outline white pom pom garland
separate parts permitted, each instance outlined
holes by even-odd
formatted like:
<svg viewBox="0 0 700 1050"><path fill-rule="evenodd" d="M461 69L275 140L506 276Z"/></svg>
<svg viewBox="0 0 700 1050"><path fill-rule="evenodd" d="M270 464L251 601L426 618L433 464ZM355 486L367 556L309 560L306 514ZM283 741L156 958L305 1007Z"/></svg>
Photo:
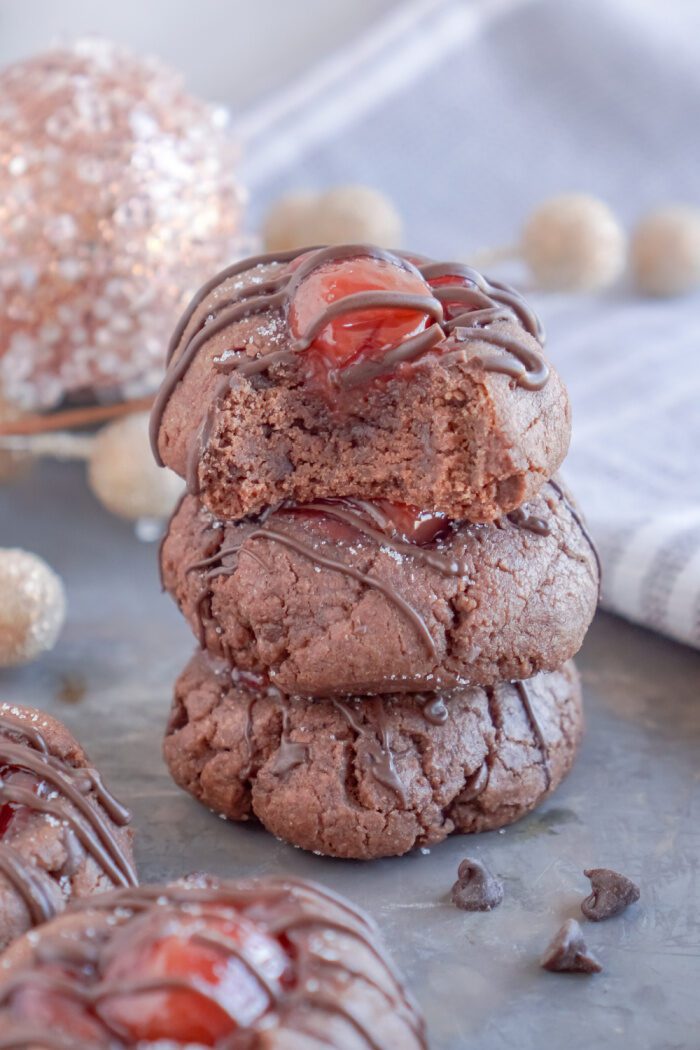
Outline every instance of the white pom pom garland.
<svg viewBox="0 0 700 1050"><path fill-rule="evenodd" d="M312 245L350 243L371 243L386 247L394 247L400 242L402 229L401 219L394 205L385 195L373 188L358 185L334 188L321 194L305 193L294 193L281 198L269 211L263 226L263 238L266 251L280 251Z"/></svg>
<svg viewBox="0 0 700 1050"><path fill-rule="evenodd" d="M564 194L546 201L537 208L525 224L521 239L521 253L539 285L546 289L590 291L606 288L622 274L626 259L626 236L611 210L597 198L583 194Z"/></svg>
<svg viewBox="0 0 700 1050"><path fill-rule="evenodd" d="M641 220L633 234L630 253L631 268L637 287L645 294L655 296L677 296L700 288L700 209L679 205L670 205L654 211Z"/></svg>

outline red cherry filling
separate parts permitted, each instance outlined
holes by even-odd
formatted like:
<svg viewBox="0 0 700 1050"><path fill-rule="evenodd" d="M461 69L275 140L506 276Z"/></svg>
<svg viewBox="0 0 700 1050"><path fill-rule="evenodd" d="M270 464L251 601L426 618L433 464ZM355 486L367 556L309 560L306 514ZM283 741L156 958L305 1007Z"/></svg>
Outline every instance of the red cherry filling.
<svg viewBox="0 0 700 1050"><path fill-rule="evenodd" d="M407 541L419 545L426 545L446 535L451 523L447 515L437 512L422 511L415 507L386 500L377 500L360 503L356 511L372 528L382 529L382 518L389 520L390 528ZM316 507L310 507L304 504L280 508L282 513L294 514L317 519L323 523L325 530L334 541L352 541L356 535L356 527L343 519L334 517L333 510L335 504L342 510L353 511L352 500L347 506L344 500L329 500L318 500ZM379 513L376 519L370 514L364 513L362 504L375 507Z"/></svg>
<svg viewBox="0 0 700 1050"><path fill-rule="evenodd" d="M437 512L423 511L414 506L382 500L377 500L377 505L390 520L398 532L410 542L420 545L426 545L446 535L450 526L450 520L445 514Z"/></svg>
<svg viewBox="0 0 700 1050"><path fill-rule="evenodd" d="M155 938L149 935L147 915L140 932L134 926L123 949L117 951L103 976L104 984L112 987L112 993L98 1004L99 1015L116 1033L134 1040L170 1040L211 1046L237 1029L250 1026L272 1006L272 998L291 982L290 960L279 943L243 916L227 910L223 915L174 916Z"/></svg>
<svg viewBox="0 0 700 1050"><path fill-rule="evenodd" d="M336 542L351 542L357 538L357 528L334 516L332 511L335 501L331 499L326 500L320 499L314 507L303 504L284 506L277 513L314 520L322 529L324 537ZM342 506L342 501L338 502Z"/></svg>
<svg viewBox="0 0 700 1050"><path fill-rule="evenodd" d="M40 798L46 791L46 784L38 779L32 774L18 767L7 765L0 765L0 798L2 798L2 783L32 791ZM18 811L26 807L12 802L5 802L0 805L0 840L6 834Z"/></svg>
<svg viewBox="0 0 700 1050"><path fill-rule="evenodd" d="M371 291L430 296L430 288L418 273L387 260L368 256L358 256L321 265L302 279L294 293L290 307L289 322L293 335L298 339L306 337L313 325L329 306L350 296ZM342 368L361 358L380 356L383 351L424 330L430 317L424 310L388 304L359 310L350 309L331 319L314 338L309 349L313 355L316 368L321 365L326 377L329 370ZM297 267L307 257L301 257L297 262Z"/></svg>
<svg viewBox="0 0 700 1050"><path fill-rule="evenodd" d="M465 276L455 274L432 278L429 283L431 288L437 288L449 286L454 286L477 291L475 284ZM441 298L446 320L451 320L459 314L472 310L478 309L479 307L459 299L451 300L447 298Z"/></svg>
<svg viewBox="0 0 700 1050"><path fill-rule="evenodd" d="M13 806L9 803L4 803L0 808L0 839L2 839L7 831L12 821L15 811Z"/></svg>

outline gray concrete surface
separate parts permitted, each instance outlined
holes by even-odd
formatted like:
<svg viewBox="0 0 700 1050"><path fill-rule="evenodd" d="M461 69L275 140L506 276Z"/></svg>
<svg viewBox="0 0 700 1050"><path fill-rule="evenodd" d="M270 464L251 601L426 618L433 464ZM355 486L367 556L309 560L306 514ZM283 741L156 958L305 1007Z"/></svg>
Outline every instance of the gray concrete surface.
<svg viewBox="0 0 700 1050"><path fill-rule="evenodd" d="M0 546L21 545L41 553L64 575L69 597L69 623L56 650L28 668L0 672L1 698L39 706L62 718L82 740L117 792L133 807L142 878L161 879L204 867L223 875L289 871L319 879L364 904L377 919L427 1014L434 1050L475 1047L479 1050L588 1050L593 1046L675 1050L697 1047L700 1016L699 820L700 655L605 615L598 615L580 657L586 695L588 729L580 756L571 777L540 811L501 833L453 839L425 854L368 864L324 860L286 846L255 827L226 825L172 786L160 757L160 737L169 706L171 685L193 647L190 635L169 599L158 592L155 546L138 543L128 526L105 514L87 491L79 468L45 465L36 474L0 491ZM564 918L575 915L587 887L583 867L612 865L640 882L643 899L625 915L602 924L584 924L587 940L603 961L605 972L593 978L546 974L538 968L538 955ZM467 853L483 859L505 879L506 901L492 914L467 915L446 902L459 860Z"/></svg>

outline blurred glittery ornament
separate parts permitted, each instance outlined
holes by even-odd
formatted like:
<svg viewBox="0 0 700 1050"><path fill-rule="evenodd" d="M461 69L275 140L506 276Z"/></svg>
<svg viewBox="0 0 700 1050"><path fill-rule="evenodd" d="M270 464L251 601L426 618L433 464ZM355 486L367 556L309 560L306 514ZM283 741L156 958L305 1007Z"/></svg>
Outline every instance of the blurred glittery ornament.
<svg viewBox="0 0 700 1050"><path fill-rule="evenodd" d="M49 407L69 394L106 391L130 395L157 385L169 332L193 289L238 253L241 193L232 175L238 151L225 129L226 114L187 95L179 76L152 59L140 59L108 42L89 40L18 63L0 74L0 382L8 398L27 407Z"/></svg>

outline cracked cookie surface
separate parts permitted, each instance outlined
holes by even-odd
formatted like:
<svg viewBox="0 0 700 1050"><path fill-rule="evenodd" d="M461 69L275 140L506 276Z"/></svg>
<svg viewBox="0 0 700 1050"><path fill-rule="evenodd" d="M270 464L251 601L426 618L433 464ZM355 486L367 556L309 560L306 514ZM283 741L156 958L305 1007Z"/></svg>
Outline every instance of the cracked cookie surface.
<svg viewBox="0 0 700 1050"><path fill-rule="evenodd" d="M193 497L186 497L171 521L161 552L163 581L208 652L227 657L237 668L266 673L283 692L309 696L409 692L467 683L487 685L555 669L577 652L596 607L598 580L596 556L564 491L551 483L516 516L488 525L452 525L442 537L427 546L401 543L353 528L329 513L279 512L265 518L265 532L255 520L221 524Z"/></svg>
<svg viewBox="0 0 700 1050"><path fill-rule="evenodd" d="M260 678L231 670L197 653L176 683L174 703L164 743L165 759L176 782L210 808L232 820L258 819L272 834L295 845L327 855L363 859L403 854L414 848L436 844L452 833L488 830L508 824L534 809L558 784L572 765L582 728L581 696L577 674L571 661L555 672L540 674L526 683L503 683L493 687L456 689L451 694L405 694L374 698L310 700L286 696Z"/></svg>

